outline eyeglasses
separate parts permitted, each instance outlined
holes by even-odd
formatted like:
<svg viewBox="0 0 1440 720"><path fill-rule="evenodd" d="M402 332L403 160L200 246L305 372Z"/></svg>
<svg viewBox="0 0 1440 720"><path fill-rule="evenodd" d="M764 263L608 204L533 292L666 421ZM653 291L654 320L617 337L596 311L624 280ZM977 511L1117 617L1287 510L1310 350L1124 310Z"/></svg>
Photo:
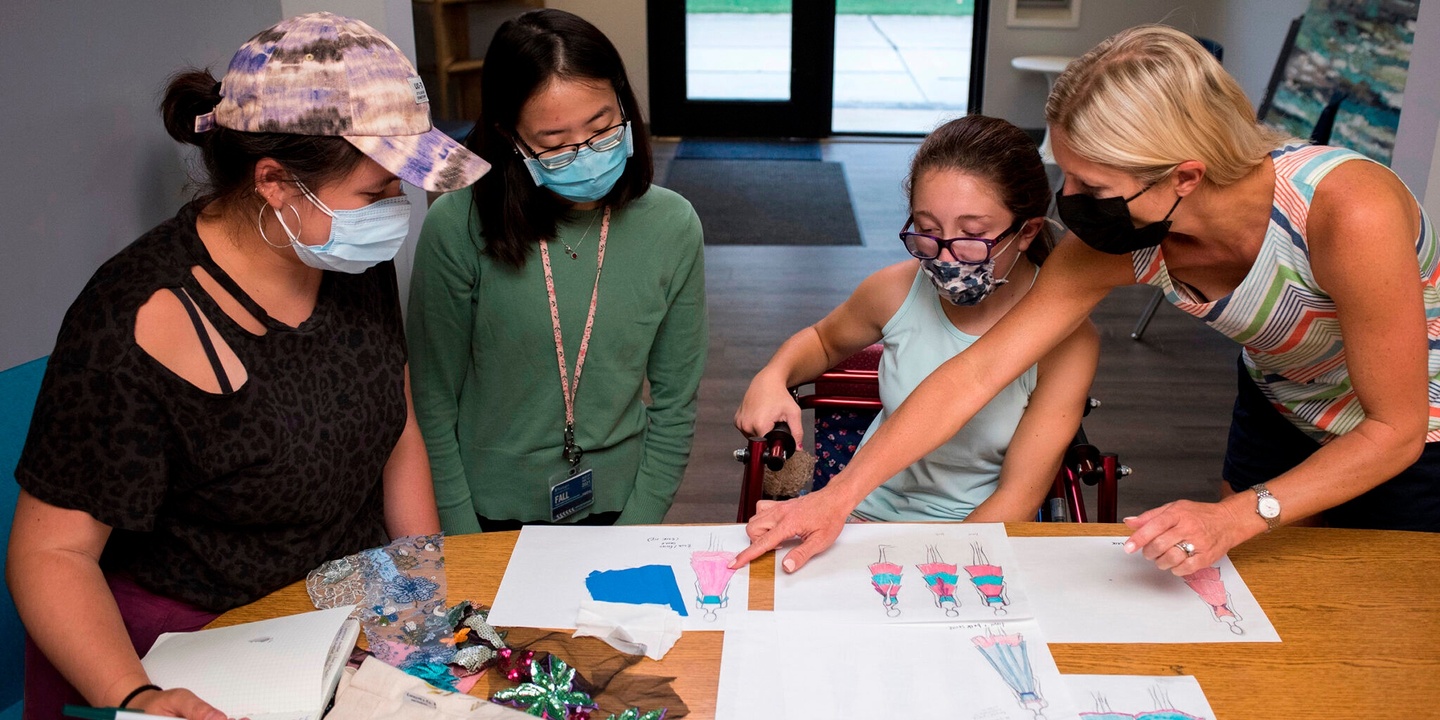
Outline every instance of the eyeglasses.
<svg viewBox="0 0 1440 720"><path fill-rule="evenodd" d="M565 144L537 152L516 135L515 139L543 167L549 170L556 170L567 166L576 160L580 149L587 147L596 152L606 152L619 147L624 141L629 128L629 123L621 106L621 123L600 130L581 143Z"/></svg>
<svg viewBox="0 0 1440 720"><path fill-rule="evenodd" d="M907 250L913 256L922 260L930 260L938 258L942 250L947 250L958 262L975 265L982 264L989 260L993 248L1005 238L1017 231L1023 222L1018 220L1008 229L993 239L974 237L961 237L945 239L926 234L911 232L907 230L914 223L912 219L907 221L899 235Z"/></svg>

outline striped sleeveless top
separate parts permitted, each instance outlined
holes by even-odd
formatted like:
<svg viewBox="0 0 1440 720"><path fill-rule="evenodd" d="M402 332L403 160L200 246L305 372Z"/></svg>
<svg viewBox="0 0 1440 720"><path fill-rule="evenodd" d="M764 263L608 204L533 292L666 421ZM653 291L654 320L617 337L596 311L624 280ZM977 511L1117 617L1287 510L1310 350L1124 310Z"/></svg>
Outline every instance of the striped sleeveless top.
<svg viewBox="0 0 1440 720"><path fill-rule="evenodd" d="M1160 288L1169 302L1243 345L1243 361L1250 375L1274 406L1310 437L1323 443L1353 429L1365 416L1352 387L1334 301L1317 283L1310 264L1305 224L1316 187L1329 172L1345 161L1370 159L1347 149L1295 144L1271 152L1276 176L1270 223L1254 266L1230 295L1211 302L1198 302L1188 289L1169 278L1160 246L1131 253L1137 281ZM1440 273L1440 244L1435 227L1421 208L1421 231L1416 241L1429 339L1429 422L1426 442L1440 441Z"/></svg>

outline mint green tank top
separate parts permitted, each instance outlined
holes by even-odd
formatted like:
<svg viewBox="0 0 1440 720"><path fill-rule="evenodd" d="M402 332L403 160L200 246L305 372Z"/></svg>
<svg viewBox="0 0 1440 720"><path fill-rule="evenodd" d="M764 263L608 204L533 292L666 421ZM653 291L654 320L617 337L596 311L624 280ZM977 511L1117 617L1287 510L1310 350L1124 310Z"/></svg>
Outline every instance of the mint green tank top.
<svg viewBox="0 0 1440 720"><path fill-rule="evenodd" d="M995 491L1007 449L1035 387L1037 370L1033 365L1005 388L950 440L870 493L853 512L862 519L877 521L960 521ZM883 408L865 434L863 444L908 395L941 364L968 348L979 338L958 330L943 313L942 300L922 271L918 271L904 302L882 329L882 353L879 369L879 387Z"/></svg>

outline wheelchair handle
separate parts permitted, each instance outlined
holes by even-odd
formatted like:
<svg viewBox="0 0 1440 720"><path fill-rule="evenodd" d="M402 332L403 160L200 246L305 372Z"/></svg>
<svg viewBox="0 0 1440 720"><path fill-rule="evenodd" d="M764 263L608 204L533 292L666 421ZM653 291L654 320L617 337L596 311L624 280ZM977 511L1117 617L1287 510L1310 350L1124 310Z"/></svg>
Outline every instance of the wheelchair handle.
<svg viewBox="0 0 1440 720"><path fill-rule="evenodd" d="M766 467L772 471L778 471L783 468L786 461L796 451L796 442L787 423L780 422L775 424L774 428L763 437L765 442L763 456Z"/></svg>
<svg viewBox="0 0 1440 720"><path fill-rule="evenodd" d="M773 429L761 438L750 438L746 448L738 449L733 452L734 459L742 463L749 463L752 459L752 453L757 453L757 458L767 468L772 471L780 471L785 463L795 452L796 442L790 431L787 423L781 422L775 425Z"/></svg>

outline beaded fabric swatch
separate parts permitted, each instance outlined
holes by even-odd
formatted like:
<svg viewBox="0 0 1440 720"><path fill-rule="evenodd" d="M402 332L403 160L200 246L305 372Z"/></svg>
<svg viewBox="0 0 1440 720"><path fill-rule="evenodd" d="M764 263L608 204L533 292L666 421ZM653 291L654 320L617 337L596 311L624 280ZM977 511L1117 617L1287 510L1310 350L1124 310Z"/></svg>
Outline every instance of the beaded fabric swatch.
<svg viewBox="0 0 1440 720"><path fill-rule="evenodd" d="M447 618L443 544L443 534L401 537L384 546L326 562L309 574L305 583L312 602L321 609L354 604L371 652L387 664L404 669L421 664L450 662L454 655L453 632Z"/></svg>

